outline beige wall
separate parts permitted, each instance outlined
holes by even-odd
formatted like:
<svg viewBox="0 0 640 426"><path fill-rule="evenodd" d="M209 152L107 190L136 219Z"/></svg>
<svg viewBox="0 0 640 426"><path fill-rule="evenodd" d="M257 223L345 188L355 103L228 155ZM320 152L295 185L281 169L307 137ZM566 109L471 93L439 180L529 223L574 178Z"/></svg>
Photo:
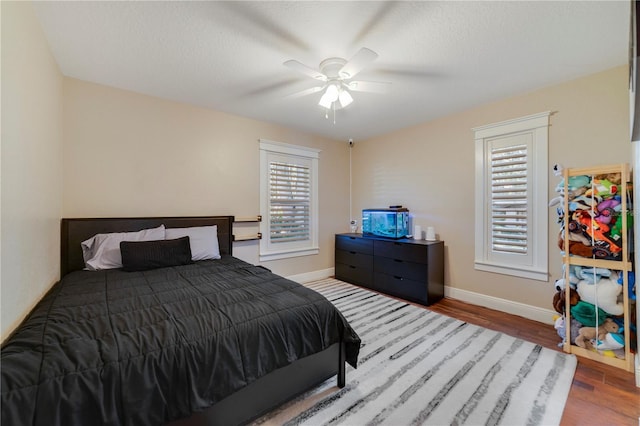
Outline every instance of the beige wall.
<svg viewBox="0 0 640 426"><path fill-rule="evenodd" d="M59 223L62 207L62 76L50 52L30 3L2 1L1 5L2 115L1 189L2 193L1 216L1 340L7 336L59 276Z"/></svg>
<svg viewBox="0 0 640 426"><path fill-rule="evenodd" d="M70 217L149 216L230 214L240 218L259 215L259 138L321 149L319 165L320 255L268 262L264 265L281 275L291 275L331 268L333 264L333 234L348 230L348 145L279 126L67 78L65 82L64 125L65 130L64 157L68 166L64 171L64 215ZM234 244L234 255L254 263L258 262L258 242ZM235 226L238 235L258 230Z"/></svg>
<svg viewBox="0 0 640 426"><path fill-rule="evenodd" d="M558 230L555 209L549 209L549 261L551 277L547 283L474 270L474 135L471 128L545 111L553 111L549 133L549 164L560 163L567 167L583 167L630 162L627 66L611 70L517 97L497 102L355 144L353 153L354 175L354 213L363 208L401 204L408 207L422 229L433 225L446 246L445 281L450 287L551 310L554 280L561 277L560 254L556 244ZM556 195L553 191L559 180L549 170L549 198Z"/></svg>

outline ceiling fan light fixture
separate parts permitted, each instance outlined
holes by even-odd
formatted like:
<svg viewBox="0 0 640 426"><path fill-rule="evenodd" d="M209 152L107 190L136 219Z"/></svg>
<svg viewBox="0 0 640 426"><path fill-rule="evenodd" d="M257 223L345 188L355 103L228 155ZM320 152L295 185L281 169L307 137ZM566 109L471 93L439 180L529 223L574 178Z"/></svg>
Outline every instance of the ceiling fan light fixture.
<svg viewBox="0 0 640 426"><path fill-rule="evenodd" d="M320 99L318 105L319 105L327 109L330 109L333 102L333 101L329 100L331 99L327 96L326 92Z"/></svg>
<svg viewBox="0 0 640 426"><path fill-rule="evenodd" d="M319 102L319 105L327 109L330 109L332 104L339 98L339 90L336 84L330 84L327 88L325 92L322 96Z"/></svg>
<svg viewBox="0 0 640 426"><path fill-rule="evenodd" d="M354 101L350 91L385 93L389 83L352 80L358 73L377 58L378 54L367 48L363 47L348 61L338 57L331 57L320 62L320 72L295 60L284 61L285 66L318 80L323 81L325 84L314 89L307 89L290 96L295 97L304 96L311 93L323 92L317 104L327 110L333 110L335 124L335 111L346 107Z"/></svg>
<svg viewBox="0 0 640 426"><path fill-rule="evenodd" d="M352 97L348 91L344 89L340 90L339 99L340 104L343 108L347 106L353 102L353 98Z"/></svg>

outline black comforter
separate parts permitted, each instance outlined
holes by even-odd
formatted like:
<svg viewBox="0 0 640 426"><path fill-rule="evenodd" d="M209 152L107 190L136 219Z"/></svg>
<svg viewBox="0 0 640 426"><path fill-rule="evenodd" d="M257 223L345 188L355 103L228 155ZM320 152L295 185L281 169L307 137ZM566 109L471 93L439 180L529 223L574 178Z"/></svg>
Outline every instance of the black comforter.
<svg viewBox="0 0 640 426"><path fill-rule="evenodd" d="M276 369L342 341L346 343L347 361L355 368L360 340L341 315L323 296L291 281L227 255L220 260L198 262L192 265L129 273L119 270L73 272L56 284L2 348L1 369L2 425L39 425L158 424L185 416L208 407L237 390Z"/></svg>

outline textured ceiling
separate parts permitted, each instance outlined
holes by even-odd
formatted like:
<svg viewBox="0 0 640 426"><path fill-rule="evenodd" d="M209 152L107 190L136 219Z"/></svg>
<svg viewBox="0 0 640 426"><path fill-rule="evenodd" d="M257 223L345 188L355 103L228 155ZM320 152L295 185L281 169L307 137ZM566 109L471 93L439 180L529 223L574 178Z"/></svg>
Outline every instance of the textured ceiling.
<svg viewBox="0 0 640 426"><path fill-rule="evenodd" d="M341 140L361 140L494 101L625 64L628 56L629 3L625 1L586 2L578 1L546 2L370 2L354 1L328 2L312 1L286 2L69 2L46 1L33 4L62 73L67 76L274 123ZM286 96L316 85L315 81L282 65L291 58L315 68L327 57L351 58L363 46L378 52L379 58L357 76L361 80L392 82L389 94L353 93L354 103L326 119L325 110L317 105L320 93L292 99Z"/></svg>

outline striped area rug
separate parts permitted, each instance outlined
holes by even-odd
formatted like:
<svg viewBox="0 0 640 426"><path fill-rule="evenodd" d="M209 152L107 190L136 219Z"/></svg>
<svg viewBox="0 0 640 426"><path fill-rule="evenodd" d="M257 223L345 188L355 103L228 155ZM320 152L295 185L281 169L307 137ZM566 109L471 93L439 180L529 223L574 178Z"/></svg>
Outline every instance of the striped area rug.
<svg viewBox="0 0 640 426"><path fill-rule="evenodd" d="M575 356L544 348L538 345L497 332L470 324L333 279L328 279L305 284L328 298L346 317L363 340L357 369L347 368L347 385L342 389L337 388L334 378L256 421L257 425L420 425L546 425L559 424L577 364Z"/></svg>

